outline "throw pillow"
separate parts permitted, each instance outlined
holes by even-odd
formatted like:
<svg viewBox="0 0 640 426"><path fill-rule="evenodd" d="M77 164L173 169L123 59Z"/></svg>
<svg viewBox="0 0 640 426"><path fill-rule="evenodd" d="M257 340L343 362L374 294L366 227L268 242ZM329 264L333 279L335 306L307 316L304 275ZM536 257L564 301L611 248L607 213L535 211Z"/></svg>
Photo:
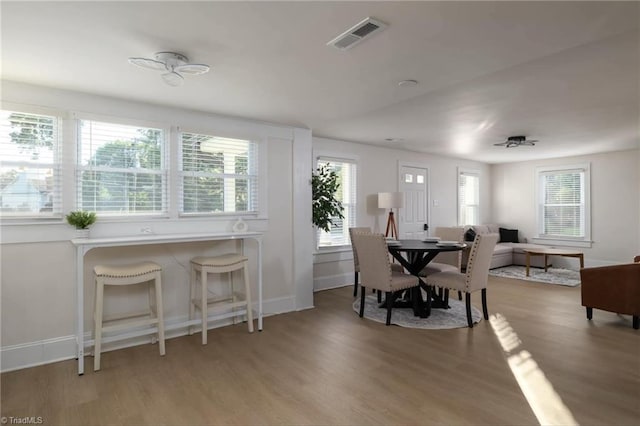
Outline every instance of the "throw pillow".
<svg viewBox="0 0 640 426"><path fill-rule="evenodd" d="M465 233L464 235L465 241L474 241L475 239L476 233L473 228L469 228Z"/></svg>
<svg viewBox="0 0 640 426"><path fill-rule="evenodd" d="M518 243L518 231L517 229L513 229L499 228L500 240L500 242L505 242Z"/></svg>

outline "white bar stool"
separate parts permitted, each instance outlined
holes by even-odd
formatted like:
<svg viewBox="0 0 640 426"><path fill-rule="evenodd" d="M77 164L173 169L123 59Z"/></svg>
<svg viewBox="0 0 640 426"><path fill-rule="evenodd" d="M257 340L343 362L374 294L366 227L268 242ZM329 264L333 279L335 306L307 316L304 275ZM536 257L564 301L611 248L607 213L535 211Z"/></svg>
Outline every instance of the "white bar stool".
<svg viewBox="0 0 640 426"><path fill-rule="evenodd" d="M153 262L143 262L137 264L113 266L98 265L94 266L94 272L96 284L94 318L95 329L94 334L94 371L100 370L101 349L103 332L107 332L149 325L157 325L160 356L165 355L165 345L161 275L161 266ZM138 284L149 283L149 310L145 311L107 319L103 319L104 293L105 286L110 285L118 286ZM110 341L121 340L150 333L146 332L138 333L124 334L107 338ZM113 325L103 327L103 322L108 322L133 318L145 316L149 318L124 321ZM155 292L155 302L152 293Z"/></svg>
<svg viewBox="0 0 640 426"><path fill-rule="evenodd" d="M196 257L191 260L191 267L190 290L189 296L190 302L189 321L193 320L196 308L200 309L202 328L202 344L207 345L207 325L209 320L215 319L234 318L246 312L249 333L253 331L253 322L251 297L247 257L236 253L208 257ZM207 277L211 273L229 273L228 295L214 295L210 298ZM244 288L244 301L237 298L242 295L233 290L233 272L243 270ZM200 276L201 289L199 298L194 298L194 290L197 286L198 271ZM193 335L193 326L189 326L189 334ZM209 304L217 304L210 311L208 307ZM235 311L237 307L243 307L246 309ZM218 311L228 311L230 308L232 312L218 313Z"/></svg>

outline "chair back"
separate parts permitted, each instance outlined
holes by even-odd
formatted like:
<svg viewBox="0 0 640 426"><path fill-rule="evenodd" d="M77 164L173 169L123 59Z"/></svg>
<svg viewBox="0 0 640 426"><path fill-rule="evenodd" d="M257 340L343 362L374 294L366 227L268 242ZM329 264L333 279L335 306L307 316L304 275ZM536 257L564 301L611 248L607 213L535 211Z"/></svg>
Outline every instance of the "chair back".
<svg viewBox="0 0 640 426"><path fill-rule="evenodd" d="M359 264L357 252L354 244L353 243L353 234L356 233L371 233L371 229L368 227L352 227L350 228L349 229L349 233L350 237L353 256L354 268L355 272L359 272Z"/></svg>
<svg viewBox="0 0 640 426"><path fill-rule="evenodd" d="M352 243L355 247L358 254L360 268L361 282L363 287L385 291L392 291L392 274L391 265L389 261L387 245L383 234L360 233L354 232L352 236Z"/></svg>
<svg viewBox="0 0 640 426"><path fill-rule="evenodd" d="M435 236L445 241L456 241L462 243L464 242L464 227L437 227L435 230ZM434 262L452 265L455 266L460 271L462 258L462 251L453 251L449 252L444 252L440 253L434 258Z"/></svg>
<svg viewBox="0 0 640 426"><path fill-rule="evenodd" d="M466 291L470 292L486 288L488 280L488 272L494 249L499 237L497 234L477 234L470 250L466 273Z"/></svg>

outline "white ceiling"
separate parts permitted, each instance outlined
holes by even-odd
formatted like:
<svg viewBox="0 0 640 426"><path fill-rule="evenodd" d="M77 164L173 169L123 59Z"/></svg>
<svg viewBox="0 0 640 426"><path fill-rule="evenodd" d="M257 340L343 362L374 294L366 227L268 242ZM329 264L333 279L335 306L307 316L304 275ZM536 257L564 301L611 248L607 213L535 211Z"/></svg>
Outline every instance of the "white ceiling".
<svg viewBox="0 0 640 426"><path fill-rule="evenodd" d="M640 147L640 11L638 2L151 2L1 2L2 79L11 80L309 128L318 136L460 157L492 163L585 154ZM187 55L192 62L210 64L213 71L201 76L189 76L180 88L165 86L157 72L137 68L126 61L129 56L152 57L156 51L175 51ZM389 24L388 28L344 53L325 44L369 15ZM492 146L512 135L525 135L540 142L535 146L508 149ZM408 78L420 81L415 88L398 87L397 82ZM404 141L389 143L385 138L400 138Z"/></svg>

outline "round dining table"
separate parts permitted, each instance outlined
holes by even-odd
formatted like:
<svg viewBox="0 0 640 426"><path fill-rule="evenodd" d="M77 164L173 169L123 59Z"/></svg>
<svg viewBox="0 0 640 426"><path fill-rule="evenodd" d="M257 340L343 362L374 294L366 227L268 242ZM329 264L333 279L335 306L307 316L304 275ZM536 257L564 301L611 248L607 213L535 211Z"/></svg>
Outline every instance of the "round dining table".
<svg viewBox="0 0 640 426"><path fill-rule="evenodd" d="M423 281L419 274L429 262L431 262L439 253L462 250L468 246L464 243L448 244L443 244L438 242L406 239L401 240L390 240L388 243L388 251L409 273L417 277L419 285L408 291L408 297L397 301L395 307L412 307L414 311L414 315L423 318L429 317L432 308L449 308L447 301L443 298L443 294L439 295L429 286ZM426 300L423 299L421 289L424 289L427 295Z"/></svg>

